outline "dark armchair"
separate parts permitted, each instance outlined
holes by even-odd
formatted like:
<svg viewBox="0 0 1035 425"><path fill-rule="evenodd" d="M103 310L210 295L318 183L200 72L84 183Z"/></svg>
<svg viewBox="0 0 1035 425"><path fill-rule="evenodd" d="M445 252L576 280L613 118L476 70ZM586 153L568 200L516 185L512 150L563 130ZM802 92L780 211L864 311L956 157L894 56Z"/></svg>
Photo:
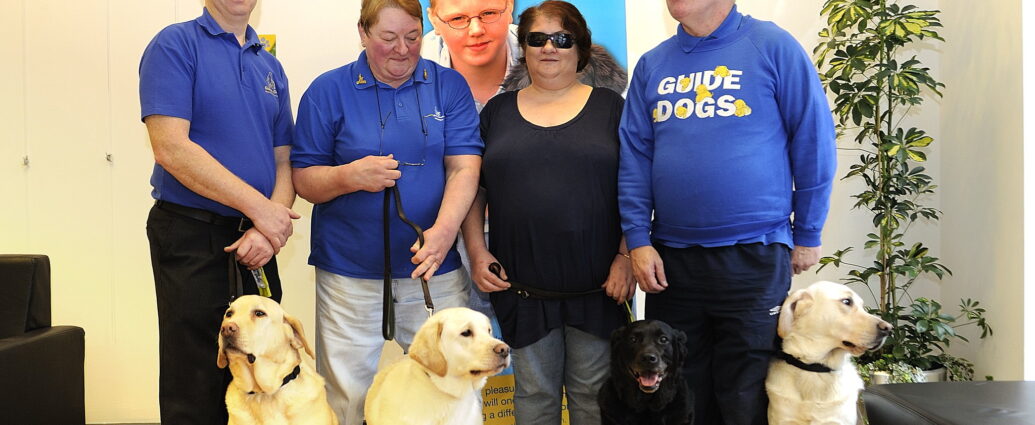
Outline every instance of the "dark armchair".
<svg viewBox="0 0 1035 425"><path fill-rule="evenodd" d="M75 326L51 326L50 265L48 257L43 255L0 255L0 424L85 424L84 387L84 364L85 338L83 329Z"/></svg>

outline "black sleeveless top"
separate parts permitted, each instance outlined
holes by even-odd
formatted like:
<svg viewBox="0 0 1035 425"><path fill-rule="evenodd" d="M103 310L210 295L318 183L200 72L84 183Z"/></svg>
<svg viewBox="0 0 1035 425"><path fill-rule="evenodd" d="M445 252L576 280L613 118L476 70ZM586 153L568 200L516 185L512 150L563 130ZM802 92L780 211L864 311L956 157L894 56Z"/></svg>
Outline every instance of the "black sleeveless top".
<svg viewBox="0 0 1035 425"><path fill-rule="evenodd" d="M594 88L582 111L570 121L553 127L541 127L526 121L517 110L517 92L506 92L493 97L481 113L481 132L485 145L481 176L489 210L489 249L504 267L510 280L529 286L557 291L582 291L602 287L619 248L621 233L617 196L617 180L619 153L618 129L623 103L621 96L609 89ZM623 324L624 310L603 292L564 300L523 299L511 291L491 293L490 298L506 342L517 349L538 341L552 329L567 325L607 339L612 330Z"/></svg>

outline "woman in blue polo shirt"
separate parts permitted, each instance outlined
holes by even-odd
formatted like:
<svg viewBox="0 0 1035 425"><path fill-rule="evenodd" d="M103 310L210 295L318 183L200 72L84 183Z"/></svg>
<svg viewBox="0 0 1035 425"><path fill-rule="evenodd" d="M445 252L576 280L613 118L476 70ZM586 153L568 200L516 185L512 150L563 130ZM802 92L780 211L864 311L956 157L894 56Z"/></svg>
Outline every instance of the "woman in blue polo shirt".
<svg viewBox="0 0 1035 425"><path fill-rule="evenodd" d="M316 267L317 370L327 379L329 399L344 424L361 424L364 397L375 373L383 343L381 331L384 260L382 224L384 189L397 186L407 217L425 229L426 242L418 251L414 231L399 220L392 205L390 225L391 276L394 293L398 342L406 349L426 315L419 277L427 278L436 309L466 305L470 281L454 246L458 230L476 192L483 145L479 133L479 121L469 87L458 72L419 58L422 29L421 7L417 0L398 0L389 5L383 0L363 0L358 30L365 49L356 61L323 74L314 81L300 100L292 157L293 175L298 194L315 204L312 220L312 246L309 263Z"/></svg>

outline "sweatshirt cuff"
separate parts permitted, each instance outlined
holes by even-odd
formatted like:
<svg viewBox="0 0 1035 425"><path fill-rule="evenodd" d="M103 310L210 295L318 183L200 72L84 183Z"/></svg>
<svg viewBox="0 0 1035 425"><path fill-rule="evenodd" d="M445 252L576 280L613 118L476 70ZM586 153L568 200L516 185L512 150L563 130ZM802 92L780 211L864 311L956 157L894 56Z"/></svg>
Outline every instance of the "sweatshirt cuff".
<svg viewBox="0 0 1035 425"><path fill-rule="evenodd" d="M649 230L647 228L639 227L637 228L630 229L624 232L626 239L626 245L628 250L632 250L644 246L651 245Z"/></svg>
<svg viewBox="0 0 1035 425"><path fill-rule="evenodd" d="M795 246L812 247L816 247L821 245L821 230L815 230L793 229L793 239Z"/></svg>

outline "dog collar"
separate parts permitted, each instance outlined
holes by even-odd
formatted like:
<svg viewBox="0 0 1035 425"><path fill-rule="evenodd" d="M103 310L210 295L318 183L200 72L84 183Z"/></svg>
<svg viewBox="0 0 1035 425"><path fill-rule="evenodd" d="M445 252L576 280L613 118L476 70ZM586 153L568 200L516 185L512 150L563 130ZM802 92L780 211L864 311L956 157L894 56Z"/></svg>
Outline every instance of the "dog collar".
<svg viewBox="0 0 1035 425"><path fill-rule="evenodd" d="M298 377L300 373L300 364L295 367L291 373L285 376L282 383L282 387L286 385L290 382ZM256 394L252 391L247 394Z"/></svg>
<svg viewBox="0 0 1035 425"><path fill-rule="evenodd" d="M820 373L826 373L833 372L833 369L825 365L818 363L804 363L799 359L781 350L774 353L774 357L778 358L793 366L806 371Z"/></svg>

